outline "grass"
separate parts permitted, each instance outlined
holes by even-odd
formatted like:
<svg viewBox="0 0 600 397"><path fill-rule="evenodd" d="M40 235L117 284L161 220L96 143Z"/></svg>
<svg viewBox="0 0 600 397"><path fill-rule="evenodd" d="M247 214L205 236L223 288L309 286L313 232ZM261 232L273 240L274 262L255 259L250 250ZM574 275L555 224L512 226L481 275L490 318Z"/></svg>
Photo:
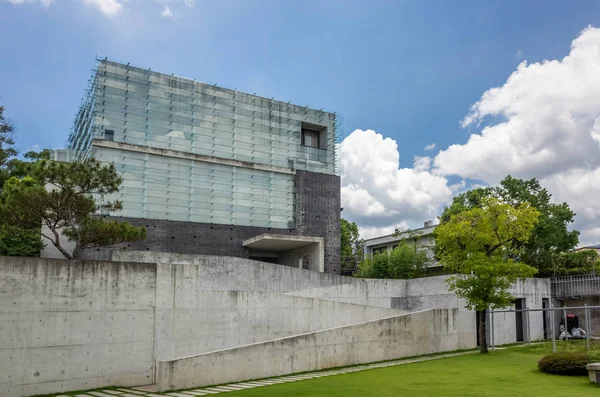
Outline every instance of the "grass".
<svg viewBox="0 0 600 397"><path fill-rule="evenodd" d="M313 397L388 397L401 395L412 396L539 396L547 397L576 396L600 396L600 388L589 382L587 377L566 377L544 374L537 369L537 361L543 356L552 352L552 343L547 341L529 346L511 347L506 346L487 355L471 354L435 360L333 376L240 391L224 393L227 397L277 397L284 396ZM580 351L585 349L585 341L556 341L557 351ZM600 353L600 341L592 341L590 352ZM60 393L70 396L77 396L83 391Z"/></svg>
<svg viewBox="0 0 600 397"><path fill-rule="evenodd" d="M227 393L227 397L251 397L255 396L268 397L292 396L305 397L353 397L357 396L382 397L405 395L410 396L538 396L548 397L575 396L600 396L600 389L589 381L587 377L566 377L544 374L537 369L537 362L547 351L547 345L498 350L488 355L472 354L418 363L365 371L310 380Z"/></svg>

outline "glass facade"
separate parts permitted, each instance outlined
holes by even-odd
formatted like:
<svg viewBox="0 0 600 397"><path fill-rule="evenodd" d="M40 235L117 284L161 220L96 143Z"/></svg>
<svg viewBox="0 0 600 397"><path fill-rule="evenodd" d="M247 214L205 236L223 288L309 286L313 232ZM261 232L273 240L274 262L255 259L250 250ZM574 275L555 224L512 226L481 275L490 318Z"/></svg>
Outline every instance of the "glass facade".
<svg viewBox="0 0 600 397"><path fill-rule="evenodd" d="M117 198L123 201L122 216L278 228L294 228L294 169L336 175L336 115L173 76L104 60L98 62L69 139L69 148L82 159L91 155L104 162L113 162L125 180ZM302 130L305 125L316 126L322 131L317 145L302 145ZM263 165L262 170L242 165L219 164L218 159L232 160ZM143 152L145 147L164 150L165 154ZM125 149L105 144L107 142L130 144ZM211 162L201 161L198 156L210 156ZM198 157L176 156L178 151Z"/></svg>

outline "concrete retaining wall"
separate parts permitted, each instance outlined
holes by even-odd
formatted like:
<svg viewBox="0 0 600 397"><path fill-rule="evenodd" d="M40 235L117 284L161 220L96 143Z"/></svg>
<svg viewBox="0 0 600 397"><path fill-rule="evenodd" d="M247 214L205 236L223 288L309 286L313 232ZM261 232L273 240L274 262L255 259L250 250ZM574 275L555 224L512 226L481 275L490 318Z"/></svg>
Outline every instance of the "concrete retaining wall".
<svg viewBox="0 0 600 397"><path fill-rule="evenodd" d="M45 259L0 257L0 395L4 397L25 396L114 385L131 386L152 382L153 357L155 289L156 268L142 264L93 262L84 263Z"/></svg>
<svg viewBox="0 0 600 397"><path fill-rule="evenodd" d="M455 322L461 347L475 347L475 312L464 310L464 303L447 290L444 277L409 280L362 280L237 258L117 251L112 255L123 262L85 262L47 259L0 257L0 395L8 397L56 392L112 385L129 386L152 383L155 370L155 360L162 361L260 343L302 334L346 326L426 309L444 309ZM528 307L541 307L541 299L550 295L548 280L529 280L517 284L513 291L517 297L526 298ZM502 321L496 316L496 344L515 342L515 314L509 312ZM378 345L384 336L370 328L357 334L344 327L341 336L354 335L363 343ZM532 339L540 339L543 331L541 314L531 314ZM346 355L334 360L334 365L346 365ZM437 321L424 327L425 336L430 326L443 326ZM413 355L413 351L402 350L402 354Z"/></svg>
<svg viewBox="0 0 600 397"><path fill-rule="evenodd" d="M262 378L384 360L449 351L471 347L475 345L474 325L456 309L446 310L442 309L413 313L295 336L266 342L168 361L159 361L157 382L160 391L188 388Z"/></svg>
<svg viewBox="0 0 600 397"><path fill-rule="evenodd" d="M205 280L202 266L116 262L85 262L45 259L0 257L0 396L7 397L86 389L111 385L132 386L153 383L154 360L163 360L238 346L390 316L398 314L397 310L316 299L252 291L206 289L198 288Z"/></svg>
<svg viewBox="0 0 600 397"><path fill-rule="evenodd" d="M205 277L205 266L159 263L157 272L156 327L155 351L157 359L161 360L207 352L279 338L286 336L355 323L400 314L397 310L316 299L252 291L230 290L226 291L220 290L221 284L214 285L215 289L203 289L210 280Z"/></svg>

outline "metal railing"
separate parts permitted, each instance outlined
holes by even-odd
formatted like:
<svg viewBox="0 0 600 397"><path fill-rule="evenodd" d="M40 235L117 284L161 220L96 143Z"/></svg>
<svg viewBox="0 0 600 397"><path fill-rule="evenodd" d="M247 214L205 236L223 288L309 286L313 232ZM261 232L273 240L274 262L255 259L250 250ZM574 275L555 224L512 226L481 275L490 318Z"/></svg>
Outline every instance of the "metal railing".
<svg viewBox="0 0 600 397"><path fill-rule="evenodd" d="M550 338L552 341L552 347L554 353L556 349L557 328L556 323L558 319L565 327L565 331L569 332L567 319L568 319L567 311L580 310L584 310L584 325L588 328L584 337L586 341L586 348L590 349L590 339L593 337L594 331L592 327L593 310L600 310L600 306L586 306L560 307L553 307L550 301L550 307L544 308L539 308L531 309L529 308L517 310L513 309L503 310L488 310L490 328L489 329L489 337L492 350L495 350L494 314L503 313L523 313L523 322L524 340L531 346L532 340L530 312L542 312L544 316L547 316L549 323L549 327L545 331L549 332Z"/></svg>
<svg viewBox="0 0 600 397"><path fill-rule="evenodd" d="M557 277L551 278L551 292L553 297L561 298L581 296L600 295L600 275L589 274L585 275L580 275Z"/></svg>

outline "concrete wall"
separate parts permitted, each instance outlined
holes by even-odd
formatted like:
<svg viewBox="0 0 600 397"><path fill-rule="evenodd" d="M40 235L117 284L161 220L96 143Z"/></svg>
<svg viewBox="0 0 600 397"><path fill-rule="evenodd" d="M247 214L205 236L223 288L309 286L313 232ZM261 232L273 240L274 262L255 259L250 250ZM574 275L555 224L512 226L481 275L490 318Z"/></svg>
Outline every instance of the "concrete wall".
<svg viewBox="0 0 600 397"><path fill-rule="evenodd" d="M376 360L428 353L428 344L438 351L475 346L475 313L464 309L464 303L447 291L444 277L409 280L363 280L237 258L116 251L112 255L122 262L87 262L28 258L0 257L0 396L16 396L84 389L111 385L128 386L152 383L154 360L168 360L286 338L297 347L309 342L282 370L299 371L305 361L310 369ZM515 285L514 291L517 296L526 298L528 307L541 307L541 299L549 294L549 283L545 280L529 280ZM497 321L496 344L514 342L509 330L514 328L514 313L509 313L503 322ZM249 347L250 357L262 362L279 342L270 342L259 347ZM430 314L419 314L409 320L388 320L378 323L373 321L423 309L440 309ZM369 353L357 355L352 350L370 347L377 353L397 342L401 347L374 356ZM344 348L335 350L331 344L335 337L349 341ZM372 323L320 333L324 329L352 326L363 321ZM214 365L237 356L223 353ZM234 367L240 371L248 366L228 366L222 369L224 375ZM532 324L533 334L542 332L541 324ZM401 321L409 321L410 334L397 327L407 325ZM316 332L314 337L302 336L295 339L289 336ZM333 349L332 361L322 361ZM425 350L415 350L412 345L425 345ZM413 339L403 343L400 334ZM257 377L251 369L247 378ZM283 360L289 349L276 360ZM423 328L423 336L415 331Z"/></svg>
<svg viewBox="0 0 600 397"><path fill-rule="evenodd" d="M155 354L158 360L162 360L202 353L280 338L286 336L370 320L398 314L396 310L278 294L238 290L221 290L219 285L207 289L203 266L167 264L160 263L157 272L156 327Z"/></svg>
<svg viewBox="0 0 600 397"><path fill-rule="evenodd" d="M515 298L520 298L525 299L523 309L528 308L542 308L542 299L550 297L550 283L549 279L534 279L520 281L514 285L511 292ZM516 320L516 313L494 313L494 339L496 344L514 343L517 339ZM529 323L531 340L541 340L544 336L543 318L544 316L543 312L531 312L528 314L523 312L523 329L524 336L523 340L527 341L527 323ZM515 305L502 310L514 309ZM525 319L529 315L529 320Z"/></svg>
<svg viewBox="0 0 600 397"><path fill-rule="evenodd" d="M475 313L464 308L465 302L447 289L446 276L441 276L407 280L394 280L360 279L329 274L323 274L243 259L230 259L192 255L174 255L162 253L114 251L112 260L189 264L197 264L202 275L199 279L198 287L202 289L213 289L259 291L322 299L341 302L395 309L405 313L429 309L444 309L457 308L468 313L475 319ZM520 281L513 287L512 294L517 298L524 298L526 306L530 308L542 308L542 298L550 298L550 283L548 279L530 279ZM495 344L516 343L516 324L515 313L495 313ZM531 340L543 339L543 313L530 313Z"/></svg>
<svg viewBox="0 0 600 397"><path fill-rule="evenodd" d="M0 257L0 396L7 397L86 389L112 385L129 386L153 383L154 359L163 360L270 340L287 336L396 315L397 310L301 297L253 291L219 290L220 285L205 279L204 267L193 264L161 264L110 262L87 262L26 258ZM306 275L319 274L314 272L291 269Z"/></svg>
<svg viewBox="0 0 600 397"><path fill-rule="evenodd" d="M187 388L241 381L330 368L455 350L474 346L475 341L468 318L461 318L459 311L455 310L433 310L396 316L378 320L289 337L277 340L168 361L159 361L157 380L159 391Z"/></svg>
<svg viewBox="0 0 600 397"><path fill-rule="evenodd" d="M590 331L592 336L600 336L600 309L588 309L590 313L590 324L586 323L585 313L585 309L567 309L570 307L583 307L587 304L589 306L600 306L600 296L585 296L577 299L569 298L562 301L554 300L554 307L567 307L566 312L568 314L573 314L578 316L579 324L586 332ZM564 322L564 318L565 310L558 310L560 311L555 311L556 333L558 335L559 324Z"/></svg>
<svg viewBox="0 0 600 397"><path fill-rule="evenodd" d="M68 390L88 389L111 385L131 386L152 382L156 267L141 264L93 262L86 263L28 258L0 257L0 395L4 397L52 393Z"/></svg>

